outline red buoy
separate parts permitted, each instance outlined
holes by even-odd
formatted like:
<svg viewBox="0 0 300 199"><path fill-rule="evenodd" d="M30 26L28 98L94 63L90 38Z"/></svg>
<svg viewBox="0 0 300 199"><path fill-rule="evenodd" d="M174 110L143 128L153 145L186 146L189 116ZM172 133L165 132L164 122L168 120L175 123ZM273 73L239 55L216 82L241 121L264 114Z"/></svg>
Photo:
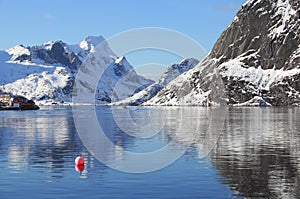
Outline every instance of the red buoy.
<svg viewBox="0 0 300 199"><path fill-rule="evenodd" d="M76 164L75 166L75 170L80 173L84 171L85 167L84 164L77 164L79 165Z"/></svg>
<svg viewBox="0 0 300 199"><path fill-rule="evenodd" d="M76 156L75 163L77 165L84 165L84 158L80 156L78 156L77 158Z"/></svg>

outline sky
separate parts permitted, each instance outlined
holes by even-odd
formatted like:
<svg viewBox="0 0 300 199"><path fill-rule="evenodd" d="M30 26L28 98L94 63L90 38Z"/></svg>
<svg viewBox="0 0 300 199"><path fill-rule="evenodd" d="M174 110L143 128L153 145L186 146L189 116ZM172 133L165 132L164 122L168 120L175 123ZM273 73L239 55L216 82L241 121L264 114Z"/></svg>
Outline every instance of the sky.
<svg viewBox="0 0 300 199"><path fill-rule="evenodd" d="M25 46L41 44L51 40L62 40L67 43L72 44L78 43L89 35L95 36L102 35L105 39L124 31L136 28L149 27L158 27L170 29L180 32L190 37L196 41L207 51L209 51L220 35L232 21L235 15L242 5L247 0L150 0L64 0L0 0L0 36L1 40L0 45L0 50L5 50L15 45L22 44ZM136 64L143 64L131 57L135 57L128 55L129 59Z"/></svg>

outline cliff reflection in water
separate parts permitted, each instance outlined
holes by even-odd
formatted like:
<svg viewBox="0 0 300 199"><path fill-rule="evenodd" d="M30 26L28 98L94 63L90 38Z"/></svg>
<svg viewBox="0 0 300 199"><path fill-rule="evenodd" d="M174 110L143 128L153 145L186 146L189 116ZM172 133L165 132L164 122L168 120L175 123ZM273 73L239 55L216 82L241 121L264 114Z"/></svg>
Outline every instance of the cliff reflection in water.
<svg viewBox="0 0 300 199"><path fill-rule="evenodd" d="M274 108L263 109L257 108L242 108L229 110L225 131L218 142L218 146L211 155L213 163L221 176L228 180L222 180L222 183L229 184L232 190L237 191L236 196L248 197L271 198L300 198L300 141L300 112L299 108L282 109Z"/></svg>

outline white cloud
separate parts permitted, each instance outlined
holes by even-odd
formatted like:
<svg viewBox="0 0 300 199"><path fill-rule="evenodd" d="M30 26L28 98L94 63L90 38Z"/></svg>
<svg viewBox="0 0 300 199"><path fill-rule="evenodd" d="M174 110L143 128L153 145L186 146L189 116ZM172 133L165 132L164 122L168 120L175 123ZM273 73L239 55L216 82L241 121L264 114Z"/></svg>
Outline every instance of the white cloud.
<svg viewBox="0 0 300 199"><path fill-rule="evenodd" d="M55 15L51 14L53 13L46 12L43 14L43 18L49 20L51 20L55 18Z"/></svg>

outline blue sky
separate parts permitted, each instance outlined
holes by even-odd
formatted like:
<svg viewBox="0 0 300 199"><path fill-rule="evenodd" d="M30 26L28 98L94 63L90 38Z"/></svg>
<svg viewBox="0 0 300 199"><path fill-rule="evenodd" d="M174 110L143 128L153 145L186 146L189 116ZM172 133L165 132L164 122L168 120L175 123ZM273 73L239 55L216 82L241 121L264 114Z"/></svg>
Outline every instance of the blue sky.
<svg viewBox="0 0 300 199"><path fill-rule="evenodd" d="M30 45L40 44L50 40L62 40L70 44L74 44L79 42L89 35L101 35L107 38L126 30L134 28L149 27L159 27L171 29L184 33L201 44L208 52L222 32L232 21L235 15L245 0L150 0L73 0L0 0L0 22L1 29L0 34L1 38L0 47L1 50L7 49L17 44Z"/></svg>

